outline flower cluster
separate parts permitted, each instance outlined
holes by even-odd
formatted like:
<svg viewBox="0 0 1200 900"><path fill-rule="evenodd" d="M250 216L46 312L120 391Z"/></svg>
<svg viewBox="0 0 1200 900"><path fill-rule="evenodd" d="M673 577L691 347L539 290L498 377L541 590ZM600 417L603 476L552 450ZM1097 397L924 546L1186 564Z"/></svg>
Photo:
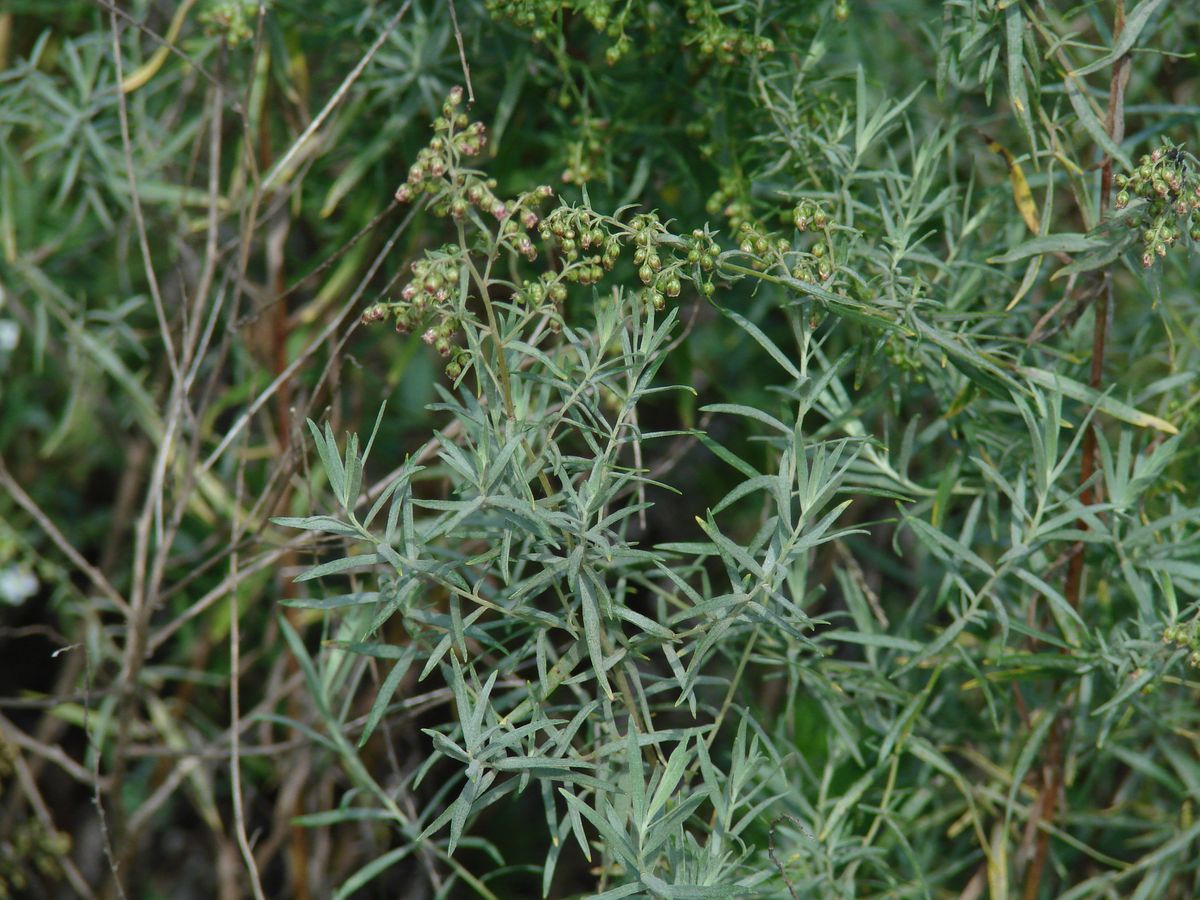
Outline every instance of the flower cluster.
<svg viewBox="0 0 1200 900"><path fill-rule="evenodd" d="M254 25L259 13L259 5L257 0L214 0L200 14L198 19L208 34L220 36L232 47L252 38L254 33Z"/></svg>
<svg viewBox="0 0 1200 900"><path fill-rule="evenodd" d="M792 214L793 225L801 232L812 231L820 233L822 238L814 242L793 266L792 275L799 280L810 281L827 281L834 275L833 250L834 227L836 224L819 203L810 199L802 199L796 205Z"/></svg>
<svg viewBox="0 0 1200 900"><path fill-rule="evenodd" d="M452 245L447 245L439 250L426 252L425 258L411 264L412 277L403 288L399 299L373 305L362 314L363 323L373 323L394 317L396 330L401 333L421 331L423 340L445 358L464 352L452 345L452 338L460 327L460 284L465 275L464 262L461 249Z"/></svg>
<svg viewBox="0 0 1200 900"><path fill-rule="evenodd" d="M567 264L563 271L563 277L574 283L593 284L600 281L606 271L611 271L619 258L621 249L619 239L604 228L604 219L590 209L561 206L549 214L539 227L540 239L555 245Z"/></svg>
<svg viewBox="0 0 1200 900"><path fill-rule="evenodd" d="M605 54L608 63L615 66L632 48L634 43L627 31L632 6L623 0L486 0L485 8L494 18L506 18L518 27L529 30L534 41L540 43L549 41L553 33L561 27L561 20L567 12L578 14L596 31L613 39ZM644 10L647 20L643 25L653 31L657 9Z"/></svg>
<svg viewBox="0 0 1200 900"><path fill-rule="evenodd" d="M1168 248L1175 244L1186 228L1193 242L1200 242L1200 218L1194 215L1200 208L1200 179L1195 170L1195 159L1180 147L1168 143L1140 159L1138 166L1130 176L1118 175L1114 181L1118 191L1115 204L1118 209L1124 209L1135 197L1146 201L1145 206L1126 220L1131 228L1141 228L1143 245L1142 265L1147 268L1152 266L1156 258L1165 256Z"/></svg>
<svg viewBox="0 0 1200 900"><path fill-rule="evenodd" d="M561 178L564 183L574 183L583 184L599 177L604 170L604 158L610 139L606 134L609 125L608 121L588 116L575 117L573 122L576 138L565 143L563 152L566 162Z"/></svg>
<svg viewBox="0 0 1200 900"><path fill-rule="evenodd" d="M31 816L24 819L19 818L11 832L6 837L0 857L0 896L5 897L24 895L32 896L31 890L34 885L59 882L63 876L62 861L71 850L71 840L68 834L49 829L40 821Z"/></svg>
<svg viewBox="0 0 1200 900"><path fill-rule="evenodd" d="M560 310L567 297L567 289L558 276L552 272L546 272L536 279L532 280L524 280L521 286L513 295L516 301L531 307L540 307L544 304L548 303Z"/></svg>
<svg viewBox="0 0 1200 900"><path fill-rule="evenodd" d="M1200 630L1195 622L1189 625L1169 625L1164 629L1162 637L1164 643L1190 649L1189 662L1194 668L1200 668Z"/></svg>
<svg viewBox="0 0 1200 900"><path fill-rule="evenodd" d="M693 30L686 42L695 45L703 56L715 58L720 64L732 66L747 58L757 58L774 52L774 42L769 38L748 32L728 23L714 7L711 0L685 0L685 17Z"/></svg>
<svg viewBox="0 0 1200 900"><path fill-rule="evenodd" d="M738 229L737 234L740 252L753 257L751 264L753 268L761 270L775 264L786 264L785 257L791 250L791 245L785 240L776 237L755 223L745 220Z"/></svg>
<svg viewBox="0 0 1200 900"><path fill-rule="evenodd" d="M662 38L668 30L668 15L662 4L652 3L636 6L624 0L486 0L485 8L494 17L507 19L520 28L528 29L534 42L548 42L571 13L585 20L595 31L613 40L604 53L608 65L615 65L636 47L648 56L666 49ZM732 66L748 58L757 58L774 52L774 42L769 38L755 33L741 21L735 21L725 8L718 10L711 0L685 0L683 7L687 26L682 33L682 44L696 46L702 57L715 59L722 64Z"/></svg>
<svg viewBox="0 0 1200 900"><path fill-rule="evenodd" d="M919 384L925 383L927 379L928 362L921 358L919 341L906 339L894 333L889 333L883 342L883 352L892 366L906 374L908 378Z"/></svg>
<svg viewBox="0 0 1200 900"><path fill-rule="evenodd" d="M738 178L723 173L719 180L719 187L706 201L706 212L711 216L721 215L728 219L730 228L737 230L743 224L752 220L752 213L748 197L748 186Z"/></svg>
<svg viewBox="0 0 1200 900"><path fill-rule="evenodd" d="M710 296L715 289L709 274L716 268L719 249L708 231L697 229L688 237L677 237L666 228L655 213L637 214L625 225L584 208L562 206L552 211L539 226L540 237L555 247L564 260L561 279L573 283L594 284L615 267L621 257L624 241L631 241L634 247L632 261L639 279L643 285L646 302L659 310L665 307L666 299L680 296L685 279L694 282L703 295ZM544 281L539 289L561 304L561 297L552 293L562 284ZM532 293L536 302L539 285L526 283L524 290Z"/></svg>
<svg viewBox="0 0 1200 900"><path fill-rule="evenodd" d="M794 244L770 231L753 219L748 218L741 221L736 230L739 250L749 258L749 266L756 271L780 269L795 279L808 282L827 282L833 278L836 268L833 243L836 224L818 202L803 198L792 209L790 219L800 233L812 231L817 239L805 246L803 241Z"/></svg>
<svg viewBox="0 0 1200 900"><path fill-rule="evenodd" d="M506 202L495 195L496 181L464 165L464 160L481 152L487 140L484 125L471 122L462 110L462 88L453 88L442 107L442 114L433 122L434 136L410 168L406 181L395 192L397 202L408 202L426 194L430 211L436 216L449 216L461 224L468 222L488 236L493 246L534 261L539 253L529 232L541 223L536 207L554 194L550 186L540 186ZM430 252L411 265L411 276L397 298L371 305L361 316L365 324L393 318L398 332L420 332L424 341L450 360L445 369L453 378L460 375L470 353L452 343L454 337L471 315L467 282L471 272L470 250L461 241ZM561 302L558 290L514 291L519 300L529 300L536 292L538 305L546 300ZM489 227L479 213L495 218L500 225Z"/></svg>
<svg viewBox="0 0 1200 900"><path fill-rule="evenodd" d="M539 226L540 218L536 208L544 199L553 196L553 189L547 185L542 185L534 190L520 195L512 205L514 215L504 222L501 232L501 242L511 250L531 261L537 259L537 249L528 230Z"/></svg>
<svg viewBox="0 0 1200 900"><path fill-rule="evenodd" d="M431 195L431 209L438 215L450 214L457 219L463 219L471 206L502 221L509 215L509 207L494 194L495 181L461 168L462 158L476 156L486 145L486 127L480 122L470 123L466 113L461 110L462 88L454 87L443 105L442 114L434 122L435 137L419 152L417 160L410 167L406 182L395 191L396 202L407 203L424 193Z"/></svg>
<svg viewBox="0 0 1200 900"><path fill-rule="evenodd" d="M686 258L687 262L695 267L693 277L701 293L707 297L715 292L715 284L711 277L705 277L706 273L711 273L716 266L720 250L712 236L707 230L695 229L687 240L688 248Z"/></svg>
<svg viewBox="0 0 1200 900"><path fill-rule="evenodd" d="M810 199L802 199L796 206L793 212L793 222L798 231L804 232L812 228L819 231L824 229L828 222L828 217L820 205Z"/></svg>
<svg viewBox="0 0 1200 900"><path fill-rule="evenodd" d="M595 285L618 265L626 242L633 245L632 261L647 304L662 310L667 299L680 296L684 281L692 281L704 296L712 296L720 250L708 229L695 229L690 236L675 235L654 213L636 214L626 223L584 207L560 205L542 218L537 207L555 192L545 185L506 201L495 197L495 182L464 165L464 159L480 152L485 139L483 125L471 124L461 109L463 92L455 88L445 102L441 115L434 123L434 136L409 170L407 180L396 192L397 202L411 201L424 194L432 214L452 217L458 224L458 241L425 252L423 258L411 264L411 274L397 297L373 304L361 316L365 324L393 320L397 331L417 333L447 361L446 372L457 378L471 361L469 351L454 344L456 334L480 324L473 307L478 301L490 310L496 286L507 287L509 301L548 316L550 330L558 330L570 284ZM540 256L535 238L549 251L550 266L539 274L523 279L517 257L532 263ZM511 280L500 280L492 266L502 254L509 256ZM489 254L487 266L476 266L475 253ZM750 241L751 251L764 250L756 239ZM476 234L468 240L467 228Z"/></svg>
<svg viewBox="0 0 1200 900"><path fill-rule="evenodd" d="M715 289L710 273L715 269L719 250L708 231L698 229L688 238L680 238L671 234L654 212L634 216L629 226L635 247L633 260L640 281L645 285L644 296L647 302L660 310L664 308L667 297L679 297L684 279L693 281L704 296L711 296ZM683 256L678 255L677 251L685 251Z"/></svg>

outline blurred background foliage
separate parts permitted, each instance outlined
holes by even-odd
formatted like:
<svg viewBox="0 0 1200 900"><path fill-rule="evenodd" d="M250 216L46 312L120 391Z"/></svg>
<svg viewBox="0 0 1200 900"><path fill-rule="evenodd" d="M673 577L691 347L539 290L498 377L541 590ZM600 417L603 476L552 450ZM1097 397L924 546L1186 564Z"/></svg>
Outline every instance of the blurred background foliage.
<svg viewBox="0 0 1200 900"><path fill-rule="evenodd" d="M10 0L0 11L0 635L5 660L0 711L0 896L248 896L235 818L241 816L268 896L326 897L394 846L391 833L345 811L346 771L317 732L321 718L289 634L317 655L330 620L278 602L308 595L291 579L340 540L298 542L268 519L326 511L331 501L303 420L367 436L384 401L367 480L377 484L446 424L443 363L417 336L358 326L367 307L396 296L414 258L455 238L445 219L393 200L452 87L463 85L490 138L482 163L502 197L550 184L564 201L611 214L630 204L653 211L679 236L708 225L725 251L714 304L689 287L677 301L682 338L666 357L660 382L690 387L645 398L640 428L704 433L656 449L667 484L630 537L643 547L705 540L696 522L742 479L712 444L768 472L782 452L759 422L705 407L736 403L791 422L804 403L812 441L867 437L838 526L862 528L808 554L802 601L817 643L769 646L728 638L705 669L703 708L719 709L727 689L764 748L763 799L744 835L743 890L778 896L1009 896L1195 896L1200 777L1195 669L1200 499L1195 471L1197 262L1191 210L1113 209L1104 161L1131 177L1169 140L1186 188L1194 185L1200 99L1200 13L1189 3L814 2L715 0L270 0ZM456 858L501 897L538 895L548 843L540 798L521 795L475 812ZM362 748L362 766L382 772L388 753L421 761L433 751L421 730L453 720L450 674L404 685L403 728ZM360 877L363 897L485 894L444 859L420 854ZM550 896L589 895L610 880L572 844L562 851ZM750 543L767 515L756 500L731 504L721 529ZM730 720L713 748L722 765L748 765L745 730ZM813 381L786 379L765 346L814 365ZM596 296L573 288L563 317L587 329ZM1097 309L1108 322L1101 381L1093 376ZM1096 475L1078 474L1091 421L1097 423ZM636 264L621 260L612 283L639 288ZM686 575L696 585L722 571L715 557ZM438 785L425 781L411 802L436 807ZM345 700L359 718L372 707L366 688ZM240 729L241 772L229 765L231 728ZM240 686L241 720L231 720L230 680ZM242 657L230 657L230 627L238 624Z"/></svg>

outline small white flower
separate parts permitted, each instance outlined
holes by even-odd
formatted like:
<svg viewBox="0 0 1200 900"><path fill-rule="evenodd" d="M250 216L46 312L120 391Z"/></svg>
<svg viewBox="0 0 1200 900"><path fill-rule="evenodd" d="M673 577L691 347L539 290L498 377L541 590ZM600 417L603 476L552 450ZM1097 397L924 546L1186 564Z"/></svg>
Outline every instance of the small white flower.
<svg viewBox="0 0 1200 900"><path fill-rule="evenodd" d="M21 604L30 597L37 593L40 585L35 575L26 568L16 565L11 565L0 570L0 599L9 604L16 606Z"/></svg>
<svg viewBox="0 0 1200 900"><path fill-rule="evenodd" d="M0 353L7 353L13 351L17 346L19 339L20 329L15 321L8 319L0 319Z"/></svg>

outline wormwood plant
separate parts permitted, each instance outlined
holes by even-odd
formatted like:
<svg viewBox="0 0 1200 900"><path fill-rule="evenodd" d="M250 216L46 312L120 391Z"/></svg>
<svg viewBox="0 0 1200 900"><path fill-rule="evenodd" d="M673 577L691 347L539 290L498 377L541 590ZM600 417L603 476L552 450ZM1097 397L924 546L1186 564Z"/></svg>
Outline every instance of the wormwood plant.
<svg viewBox="0 0 1200 900"><path fill-rule="evenodd" d="M427 469L411 457L365 513L356 512L371 437L361 455L354 437L340 455L332 432L309 425L340 510L337 516L277 519L280 524L347 538L363 551L324 562L300 575L302 582L369 566L383 569L373 589L287 602L294 606L340 612L319 662L311 661L293 630L286 631L328 716L325 724L359 783L346 802L362 813L354 792L403 835L401 845L345 884L345 893L428 841L449 860L482 810L514 792L538 794L550 833L541 889L549 893L559 856L569 839L599 867L599 888L609 897L645 891L740 893L770 878L743 837L772 790L774 768L752 722L724 705L715 710L698 692L716 646L740 638L801 658L812 651L799 562L815 547L847 533L833 526L845 503L828 508L845 480L859 440L807 441L801 424L811 401L797 403L791 423L781 428L779 471L764 475L716 444L712 446L748 477L701 524L711 542L645 549L629 538L653 491L670 488L643 464L643 446L679 436L642 430L638 407L673 387L654 384L678 321L677 310L663 311L687 279L711 293L716 247L704 231L680 239L647 213L622 221L585 207L559 205L540 218L534 208L553 193L546 187L509 201L498 200L483 175L462 165L480 147L481 125L467 125L455 90L399 197L427 196L433 210L454 217L458 240L417 260L398 300L369 308L365 320L395 319L398 331L417 331L444 356L457 388L434 406L449 422L418 457L438 460ZM424 731L436 752L402 779L416 788L430 771L450 771L426 808L405 813L354 756L389 713L411 668L419 685L436 671L453 692L456 720ZM762 494L768 511L754 540L742 547L721 532L716 516L750 493ZM349 721L345 697L353 696L375 659L387 670L364 719ZM597 285L631 248L644 289ZM727 714L737 738L724 772L709 752ZM521 279L518 260L539 259L529 228L557 260L539 276ZM586 287L587 310L564 315L568 284ZM430 483L442 482L447 500L424 497ZM483 884L456 867L455 872L489 895ZM703 564L708 556L722 563L711 576ZM762 417L751 408L713 410Z"/></svg>
<svg viewBox="0 0 1200 900"><path fill-rule="evenodd" d="M569 837L597 865L600 895L739 896L781 880L785 888L855 894L863 881L895 878L887 852L862 853L889 820L888 804L933 802L915 788L922 767L950 778L987 853L998 854L954 765L936 745L912 733L956 654L980 690L979 665L961 643L990 605L1002 655L1014 633L1079 651L1118 684L1137 639L1092 650L1081 614L1042 576L1055 543L1109 527L1061 481L1089 429L1087 419L1068 441L1063 435L1063 395L1090 401L1112 417L1174 434L1176 426L1066 379L981 347L942 309L905 304L896 289L915 294L925 256L904 265L913 227L944 204L943 196L896 224L880 211L893 255L881 262L868 231L806 196L793 205L791 241L743 219L736 248L724 251L704 228L679 237L651 213L600 214L587 202L538 211L548 186L502 201L484 174L463 165L483 148L484 126L469 123L456 88L396 197L406 203L423 197L435 215L451 216L458 239L416 261L398 299L373 305L363 319L417 332L445 358L456 389L432 407L450 422L418 455L439 463L426 469L410 458L360 520L360 487L367 454L352 436L343 456L331 431L309 424L341 514L275 521L348 539L362 551L324 562L299 576L305 581L368 567L382 570L376 589L288 602L304 608L340 611L317 663L288 630L357 786L346 798L345 815L362 801L402 834L400 845L347 881L347 891L429 841L449 861L483 810L510 794L539 793L549 838L541 889L550 894L558 859ZM790 355L737 311L720 311L791 378L777 412L724 402L704 409L765 425L769 465L762 471L702 432L652 433L639 427L638 406L671 386L655 386L678 314L659 315L688 281L702 298L741 277L783 287L795 297L787 311L796 345ZM1023 422L1026 431L1001 437L981 422L977 483L945 477L930 489L909 477L917 445L932 446L946 429L906 427L898 454L868 436L839 377L855 351L831 361L821 312L863 323L902 347L891 358L919 384L929 377L921 356L931 350L1004 403L993 412ZM844 495L898 499L901 527L947 569L935 597L958 608L954 622L926 645L887 634L890 622L854 564L836 575L854 628L832 628L806 611L821 590L811 578L820 547L870 530L837 526L851 502ZM399 779L417 788L430 771L450 772L425 809L404 813L359 762L345 735L367 744L411 670L420 684L438 672L454 695L455 720L424 731L435 752ZM706 540L641 547L631 537L653 491L685 485L671 461L647 467L645 449L666 438L699 440L742 477L697 523ZM814 695L832 730L818 806L798 797L793 766L816 778L738 703L752 664L784 682L787 709ZM1118 459L1100 438L1112 511L1129 505L1130 435L1124 432ZM1008 609L1027 586L1045 598L1061 638L1014 620ZM367 715L350 721L348 700L374 659L388 660ZM724 513L750 497L758 503L757 529L745 544L722 531ZM1165 158L1189 173L1171 180L1179 216L1190 216L1191 174L1179 149L1147 156L1147 167ZM881 779L883 795L864 837L848 837L856 804ZM860 113L855 134L859 156L900 111ZM1096 710L1103 744L1123 703L1147 677L1141 673ZM775 825L787 830L808 873L793 879L774 850ZM1143 482L1168 464L1178 445L1172 437L1133 468ZM995 541L1008 532L1008 550L985 558L972 547L985 510ZM910 700L866 676L874 669L896 680L926 670ZM972 499L959 535L938 528L956 493ZM895 831L898 850L923 884L931 861ZM863 773L836 798L824 794L842 759ZM639 291L604 284L630 250ZM1055 717L1043 713L1017 764L1026 768ZM917 205L926 157L917 151L913 175L897 182ZM840 642L865 649L865 660L844 667L827 654ZM1170 517L1145 526L1129 546L1165 540ZM1024 653L1018 665L1064 668L1055 654ZM1161 567L1134 550L1126 569L1138 597L1137 567ZM962 404L964 386L941 380L946 403ZM440 481L446 499L424 499L421 484ZM1178 231L1157 223L1154 253ZM995 888L1005 877L993 855L986 865ZM918 765L898 788L905 753ZM1141 587L1143 621L1158 616ZM585 303L566 311L572 285ZM876 733L869 752L861 746L863 728ZM1167 630L1167 639L1187 643L1186 631ZM863 703L883 714L873 725Z"/></svg>

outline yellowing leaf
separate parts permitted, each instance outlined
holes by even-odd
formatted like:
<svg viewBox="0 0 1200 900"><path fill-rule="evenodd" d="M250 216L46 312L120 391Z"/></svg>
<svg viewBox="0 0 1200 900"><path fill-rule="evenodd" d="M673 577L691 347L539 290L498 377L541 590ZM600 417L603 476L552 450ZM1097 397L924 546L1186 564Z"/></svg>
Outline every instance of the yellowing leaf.
<svg viewBox="0 0 1200 900"><path fill-rule="evenodd" d="M1010 151L998 142L986 135L981 135L987 143L988 148L1003 157L1008 167L1014 202L1029 230L1035 235L1040 233L1040 225L1037 206L1022 168Z"/></svg>
<svg viewBox="0 0 1200 900"><path fill-rule="evenodd" d="M1079 382L1040 368L1017 366L1016 371L1027 380L1044 388L1055 390L1072 399L1088 404L1115 418L1136 426L1152 428L1173 435L1179 433L1177 427L1162 418L1141 411Z"/></svg>
<svg viewBox="0 0 1200 900"><path fill-rule="evenodd" d="M184 0L173 17L163 42L146 63L130 74L122 81L121 88L122 92L128 94L145 85L160 69L171 52L171 48L179 34L187 14L196 0Z"/></svg>

